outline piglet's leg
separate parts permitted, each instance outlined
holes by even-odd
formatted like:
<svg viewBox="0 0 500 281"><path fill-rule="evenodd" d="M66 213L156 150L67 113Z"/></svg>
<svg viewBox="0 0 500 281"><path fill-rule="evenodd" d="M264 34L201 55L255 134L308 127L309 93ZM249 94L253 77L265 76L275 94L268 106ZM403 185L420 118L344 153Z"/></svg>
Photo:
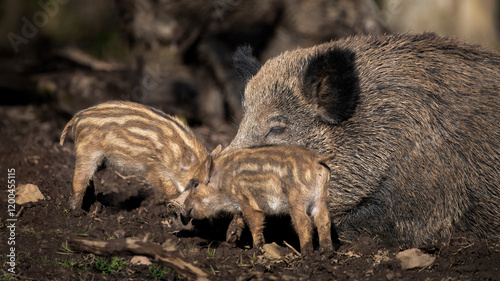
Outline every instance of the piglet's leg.
<svg viewBox="0 0 500 281"><path fill-rule="evenodd" d="M233 218L228 227L228 229L226 233L226 242L231 243L236 243L240 238L244 228L245 228L245 222L243 217L241 213L237 213L239 214L235 214Z"/></svg>
<svg viewBox="0 0 500 281"><path fill-rule="evenodd" d="M250 229L253 239L253 247L260 247L264 245L265 241L263 233L265 216L263 212L259 207L255 200L252 198L248 198L248 200L244 200L244 202L240 205L242 213Z"/></svg>
<svg viewBox="0 0 500 281"><path fill-rule="evenodd" d="M290 204L291 208L290 209L290 213L295 229L299 236L301 251L301 253L306 255L313 252L312 233L312 224L311 220L308 215L304 206L306 204L301 204L300 206L296 205L295 206Z"/></svg>
<svg viewBox="0 0 500 281"><path fill-rule="evenodd" d="M302 201L303 195L300 194L300 190L308 190L304 188L299 188L295 190L290 190L288 197L288 203L290 210L290 215L295 229L298 234L300 242L301 253L306 255L313 252L312 231L312 222L307 212L307 203Z"/></svg>
<svg viewBox="0 0 500 281"><path fill-rule="evenodd" d="M86 190L89 183L98 167L98 164L101 160L101 155L99 154L88 155L83 152L77 151L76 156L75 172L73 179L73 193L69 201L70 207L73 210L75 210L82 207L83 199Z"/></svg>
<svg viewBox="0 0 500 281"><path fill-rule="evenodd" d="M318 232L320 248L320 252L329 252L333 251L333 247L331 237L331 222L329 216L328 208L327 207L326 198L320 198L320 199L317 205L317 212L314 217L314 222L317 228Z"/></svg>
<svg viewBox="0 0 500 281"><path fill-rule="evenodd" d="M329 171L323 167L320 174L319 183L321 187L321 195L317 200L313 209L312 215L314 219L314 222L317 228L318 232L320 247L320 252L329 252L333 251L333 247L331 237L331 223L327 203L328 197L328 193L330 178Z"/></svg>
<svg viewBox="0 0 500 281"><path fill-rule="evenodd" d="M75 171L73 179L73 193L69 201L69 205L72 210L75 210L82 207L83 199L85 191L91 177L89 177L87 173L76 168Z"/></svg>

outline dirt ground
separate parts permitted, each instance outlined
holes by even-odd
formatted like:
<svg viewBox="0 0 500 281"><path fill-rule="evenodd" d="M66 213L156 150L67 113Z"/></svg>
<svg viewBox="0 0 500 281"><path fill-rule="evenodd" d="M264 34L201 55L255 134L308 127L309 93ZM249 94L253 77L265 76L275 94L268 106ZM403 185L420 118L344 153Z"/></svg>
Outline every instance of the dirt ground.
<svg viewBox="0 0 500 281"><path fill-rule="evenodd" d="M436 258L429 267L403 270L395 255L404 249L383 247L378 244L376 237L361 237L356 241L343 241L336 251L321 255L317 253L302 259L292 248L298 248L297 240L287 218L269 218L266 231L267 242L276 242L278 247L269 247L278 251L275 255L252 248L249 233L244 233L242 241L235 245L223 242L228 220L224 219L196 223L191 229L181 231L181 226L171 219L168 209L163 206L149 204L152 199L152 187L139 178L123 178L109 169L99 172L94 181L99 200L90 207L90 214L77 217L68 208L67 203L70 195L74 164L73 142L68 139L62 148L58 144L60 134L68 119L57 113L48 105L35 106L0 106L0 180L3 186L0 201L1 211L0 238L0 280L184 280L188 279L152 258L149 265L137 265L132 262L133 256L123 254L104 257L95 254L72 251L67 242L74 237L95 238L105 240L127 237L148 237L149 241L160 244L168 241L182 255L184 260L206 272L210 279L219 280L500 280L500 239L489 241L479 241L468 239L467 234L459 233L446 241L436 241L422 247L421 251ZM17 220L13 229L8 221L7 202L8 198L7 187L8 171L11 167L15 169L16 186L23 184L35 184L45 197L45 201L21 206L16 205ZM216 133L204 128L194 128L210 148L219 143L227 144L232 137L231 133ZM15 253L15 274L10 273L10 256ZM103 205L100 211L95 207ZM8 245L13 240L16 245Z"/></svg>

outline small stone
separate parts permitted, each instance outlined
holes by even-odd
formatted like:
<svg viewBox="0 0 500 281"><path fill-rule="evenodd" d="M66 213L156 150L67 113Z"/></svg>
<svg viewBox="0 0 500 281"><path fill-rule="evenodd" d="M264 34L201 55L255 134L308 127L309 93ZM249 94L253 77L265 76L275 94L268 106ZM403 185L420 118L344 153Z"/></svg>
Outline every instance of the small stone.
<svg viewBox="0 0 500 281"><path fill-rule="evenodd" d="M280 259L282 259L281 249L280 246L273 242L274 243L266 244L263 247L264 253L264 257L271 260Z"/></svg>
<svg viewBox="0 0 500 281"><path fill-rule="evenodd" d="M131 260L131 264L136 265L143 265L148 266L152 264L152 263L147 257L143 256L134 256Z"/></svg>
<svg viewBox="0 0 500 281"><path fill-rule="evenodd" d="M21 204L39 202L37 201L45 200L45 198L36 185L30 184L26 184L22 185L19 185L16 189L16 204L23 205Z"/></svg>
<svg viewBox="0 0 500 281"><path fill-rule="evenodd" d="M125 236L126 233L125 230L121 229L114 231L114 234L116 238L120 238Z"/></svg>
<svg viewBox="0 0 500 281"><path fill-rule="evenodd" d="M413 248L414 249L409 249L401 252L396 255L396 259L400 260L402 269L407 270L405 269L421 268L429 266L435 261L436 257L423 253L419 249Z"/></svg>

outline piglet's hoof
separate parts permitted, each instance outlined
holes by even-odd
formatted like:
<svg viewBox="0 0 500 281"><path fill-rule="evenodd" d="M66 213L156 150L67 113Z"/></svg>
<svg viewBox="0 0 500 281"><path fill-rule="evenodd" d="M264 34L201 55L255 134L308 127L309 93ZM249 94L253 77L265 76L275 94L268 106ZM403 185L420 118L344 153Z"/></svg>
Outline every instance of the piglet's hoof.
<svg viewBox="0 0 500 281"><path fill-rule="evenodd" d="M318 252L322 255L329 255L336 251L335 250L333 246L334 245L329 245L325 246L320 246Z"/></svg>
<svg viewBox="0 0 500 281"><path fill-rule="evenodd" d="M73 217L81 217L85 215L86 215L86 213L83 209L79 208L75 209L74 209L70 211Z"/></svg>
<svg viewBox="0 0 500 281"><path fill-rule="evenodd" d="M226 242L229 243L233 244L237 242L240 238L242 233L242 229L240 228L236 229L232 229L231 231L229 228L226 234Z"/></svg>
<svg viewBox="0 0 500 281"><path fill-rule="evenodd" d="M234 244L235 243L239 240L245 227L245 223L242 217L236 216L231 222L228 227L228 229L226 233L226 242Z"/></svg>

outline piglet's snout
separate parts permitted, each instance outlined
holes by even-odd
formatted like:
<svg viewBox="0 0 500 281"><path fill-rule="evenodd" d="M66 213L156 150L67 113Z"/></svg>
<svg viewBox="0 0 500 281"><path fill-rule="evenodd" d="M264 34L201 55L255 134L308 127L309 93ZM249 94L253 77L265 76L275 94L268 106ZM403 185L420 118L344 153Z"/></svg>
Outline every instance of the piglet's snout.
<svg viewBox="0 0 500 281"><path fill-rule="evenodd" d="M191 209L187 210L185 209L187 208L182 208L180 215L181 222L185 225L187 225L191 220L192 219L190 215L191 213Z"/></svg>
<svg viewBox="0 0 500 281"><path fill-rule="evenodd" d="M187 199L186 201L188 194L188 192L183 192L179 197L171 201L174 206L179 210L181 221L184 225L187 225L191 220L191 209L193 208L186 207L186 203L190 204L189 203Z"/></svg>

